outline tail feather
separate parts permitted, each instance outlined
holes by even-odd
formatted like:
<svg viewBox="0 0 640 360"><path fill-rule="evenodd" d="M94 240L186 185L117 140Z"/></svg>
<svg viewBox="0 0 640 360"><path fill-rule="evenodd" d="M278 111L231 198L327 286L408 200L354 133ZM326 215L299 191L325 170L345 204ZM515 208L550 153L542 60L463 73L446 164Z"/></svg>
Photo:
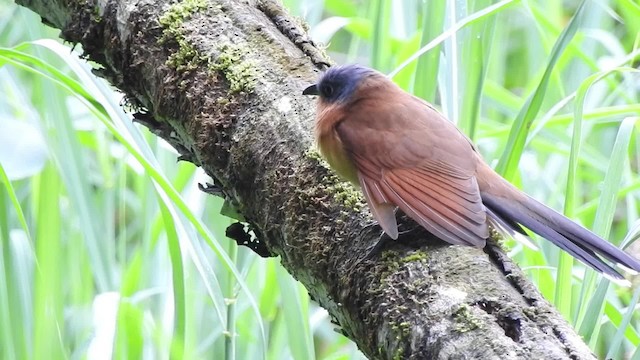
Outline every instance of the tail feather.
<svg viewBox="0 0 640 360"><path fill-rule="evenodd" d="M522 193L508 199L486 192L482 192L483 203L489 210L489 216L498 216L500 222L510 224L516 223L517 228L511 227L516 231L521 230L517 224L521 224L550 241L576 258L600 272L615 278L622 279L622 275L606 262L603 258L640 272L640 262L615 246L557 212ZM517 191L514 187L513 191Z"/></svg>

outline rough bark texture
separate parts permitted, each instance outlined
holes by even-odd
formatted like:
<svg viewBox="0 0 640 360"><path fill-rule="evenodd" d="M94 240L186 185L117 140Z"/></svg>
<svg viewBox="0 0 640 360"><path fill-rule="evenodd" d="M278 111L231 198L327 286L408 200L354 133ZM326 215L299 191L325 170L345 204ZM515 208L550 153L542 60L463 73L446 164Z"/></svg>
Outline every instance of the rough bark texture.
<svg viewBox="0 0 640 360"><path fill-rule="evenodd" d="M128 95L132 107L140 109L135 118L175 146L185 159L203 167L248 221L270 253L281 257L282 264L331 315L345 333L369 358L460 359L590 359L594 356L573 330L525 278L522 273L495 244L483 250L446 245L414 230L401 237L421 245L417 248L396 243L370 261L362 257L379 236L374 227L364 228L370 217L357 192L332 174L314 151L311 134L315 107L312 99L301 96L301 91L328 61L307 37L305 30L274 1L190 0L181 1L153 0L17 0L40 14L46 23L62 30L61 36L69 42L81 44L88 58L103 66L99 73ZM405 218L401 226L412 226Z"/></svg>

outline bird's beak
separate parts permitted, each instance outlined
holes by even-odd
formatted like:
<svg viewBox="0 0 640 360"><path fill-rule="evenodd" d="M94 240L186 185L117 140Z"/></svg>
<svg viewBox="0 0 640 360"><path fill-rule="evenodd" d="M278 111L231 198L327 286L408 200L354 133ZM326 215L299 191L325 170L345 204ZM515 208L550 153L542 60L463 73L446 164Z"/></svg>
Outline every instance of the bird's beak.
<svg viewBox="0 0 640 360"><path fill-rule="evenodd" d="M302 94L305 95L319 95L319 90L318 92L317 84L314 84L310 86L303 90Z"/></svg>

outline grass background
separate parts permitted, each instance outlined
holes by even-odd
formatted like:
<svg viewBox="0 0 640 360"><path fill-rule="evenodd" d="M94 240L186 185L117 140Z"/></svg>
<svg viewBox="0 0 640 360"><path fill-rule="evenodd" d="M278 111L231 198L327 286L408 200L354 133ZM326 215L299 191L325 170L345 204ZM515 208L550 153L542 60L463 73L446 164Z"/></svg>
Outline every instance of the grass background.
<svg viewBox="0 0 640 360"><path fill-rule="evenodd" d="M39 17L7 0L0 1L0 275L0 359L83 358L348 359L364 358L351 342L334 331L325 311L310 302L305 290L274 259L264 260L224 237L224 229L232 221L220 215L221 201L200 192L195 184L208 180L194 165L175 162L176 152L141 126L133 125L120 106L121 95L90 74L88 66L57 40L57 32L40 24ZM309 23L311 34L338 63L358 62L391 74L400 86L432 102L474 139L485 158L510 180L536 198L565 213L616 244L632 245L630 251L640 256L635 239L639 234L640 139L636 124L640 118L638 60L640 37L640 5L634 0L588 1L497 1L479 0L405 1L284 0L291 12ZM578 330L599 357L640 359L640 317L637 312L640 289L639 277L630 277L634 287L613 286L542 240L538 252L513 242L511 254L544 294Z"/></svg>

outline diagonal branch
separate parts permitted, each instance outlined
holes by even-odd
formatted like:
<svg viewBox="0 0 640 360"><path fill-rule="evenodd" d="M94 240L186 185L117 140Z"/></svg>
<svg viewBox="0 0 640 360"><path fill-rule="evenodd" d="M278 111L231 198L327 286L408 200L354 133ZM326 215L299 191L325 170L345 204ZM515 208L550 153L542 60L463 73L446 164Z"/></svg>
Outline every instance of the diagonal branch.
<svg viewBox="0 0 640 360"><path fill-rule="evenodd" d="M183 157L202 167L214 179L217 190L230 200L256 231L269 253L280 256L283 266L308 289L310 295L328 311L347 336L370 358L473 358L590 359L594 357L584 343L495 244L483 250L447 245L413 230L403 237L421 245L418 249L397 243L374 260L362 260L367 249L379 236L374 228L363 226L371 220L358 192L330 172L313 149L311 134L314 104L299 93L329 61L307 36L302 26L285 12L275 0L252 1L230 0L184 0L178 3L166 0L89 0L85 1L17 0L40 14L45 22L62 30L64 40L82 45L87 58L103 66L97 72L127 94L130 103L140 110L135 118L176 147ZM412 226L407 220L401 222L403 227Z"/></svg>

